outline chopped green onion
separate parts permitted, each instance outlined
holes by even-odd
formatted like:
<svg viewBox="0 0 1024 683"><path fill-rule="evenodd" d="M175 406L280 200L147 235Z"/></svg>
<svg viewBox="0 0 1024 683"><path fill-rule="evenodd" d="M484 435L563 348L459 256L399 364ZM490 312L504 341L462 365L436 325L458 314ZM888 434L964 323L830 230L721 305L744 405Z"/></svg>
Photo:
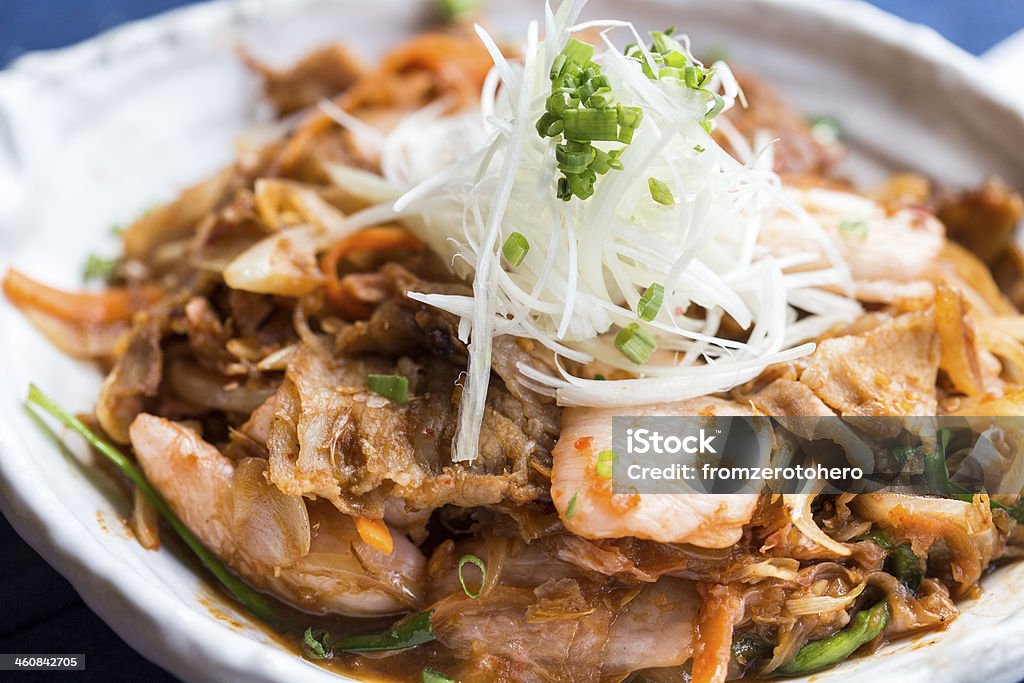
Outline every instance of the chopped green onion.
<svg viewBox="0 0 1024 683"><path fill-rule="evenodd" d="M603 109L611 107L615 102L615 98L609 88L601 88L587 99L587 106L599 109Z"/></svg>
<svg viewBox="0 0 1024 683"><path fill-rule="evenodd" d="M475 555L468 554L459 559L457 570L460 582L465 594L472 599L476 599L480 597L487 577L487 571L486 566L482 560ZM467 586L465 578L463 574L463 567L467 564L472 564L478 567L482 572L480 587L475 593L471 592Z"/></svg>
<svg viewBox="0 0 1024 683"><path fill-rule="evenodd" d="M598 477L604 479L611 479L613 475L613 468L615 457L614 451L610 450L603 450L598 454L595 469Z"/></svg>
<svg viewBox="0 0 1024 683"><path fill-rule="evenodd" d="M582 67L588 66L594 54L594 46L574 38L569 40L567 44L561 53L568 60Z"/></svg>
<svg viewBox="0 0 1024 683"><path fill-rule="evenodd" d="M367 379L367 388L376 393L398 404L404 404L408 402L408 393L409 383L407 377L399 375L382 375L370 374Z"/></svg>
<svg viewBox="0 0 1024 683"><path fill-rule="evenodd" d="M422 683L454 683L454 680L429 668L424 668L422 671Z"/></svg>
<svg viewBox="0 0 1024 683"><path fill-rule="evenodd" d="M537 121L536 128L539 135L543 137L555 137L562 133L563 121L561 117L551 112L547 112Z"/></svg>
<svg viewBox="0 0 1024 683"><path fill-rule="evenodd" d="M631 107L619 105L617 108L618 120L619 125L627 128L634 129L638 128L643 118L643 110L637 107Z"/></svg>
<svg viewBox="0 0 1024 683"><path fill-rule="evenodd" d="M592 143L596 141L630 143L642 116L642 109L631 107L624 113L622 105L618 104L607 77L593 60L594 46L572 38L554 61L549 76L553 87L545 102L545 112L536 123L537 132L543 138L562 138L565 142L556 146L556 160L562 176L558 178L556 196L566 202L575 197L585 200L594 194L597 177L614 170L622 170L621 149L607 151L595 148Z"/></svg>
<svg viewBox="0 0 1024 683"><path fill-rule="evenodd" d="M582 199L586 199L593 195L594 191L594 184L596 180L596 174L588 169L588 170L581 174L576 174L568 176L568 185L573 194Z"/></svg>
<svg viewBox="0 0 1024 683"><path fill-rule="evenodd" d="M651 195L655 202L667 206L673 206L675 203L674 195L668 185L664 182L658 179L651 177L648 182Z"/></svg>
<svg viewBox="0 0 1024 683"><path fill-rule="evenodd" d="M29 385L28 404L38 407L84 438L92 447L117 467L153 505L159 514L171 527L207 569L215 576L228 592L256 616L272 626L279 628L286 623L271 600L250 587L236 575L212 552L205 547L202 543L171 509L160 494L152 486L138 467L115 447L100 437L75 417L67 412L34 385Z"/></svg>
<svg viewBox="0 0 1024 683"><path fill-rule="evenodd" d="M618 119L617 114L614 110L602 109L569 109L564 114L564 127L563 134L567 140L583 142L600 141L614 141L619 138Z"/></svg>
<svg viewBox="0 0 1024 683"><path fill-rule="evenodd" d="M645 364L656 348L656 341L654 337L637 323L632 323L620 331L614 341L615 347L633 363L639 365Z"/></svg>
<svg viewBox="0 0 1024 683"><path fill-rule="evenodd" d="M845 660L859 648L882 634L890 619L890 611L885 600L868 609L857 612L846 627L829 637L811 642L800 648L792 659L777 670L778 674L789 675L810 674L835 665Z"/></svg>
<svg viewBox="0 0 1024 683"><path fill-rule="evenodd" d="M593 379L597 381L605 381L606 377L602 374L599 373L594 375Z"/></svg>
<svg viewBox="0 0 1024 683"><path fill-rule="evenodd" d="M571 498L568 504L566 511L566 519L572 518L576 511L578 501L579 493L580 492L576 491Z"/></svg>
<svg viewBox="0 0 1024 683"><path fill-rule="evenodd" d="M702 92L708 93L713 99L713 104L709 111L705 114L705 121L709 121L715 118L724 110L725 104L724 98L720 95L711 91L702 89Z"/></svg>
<svg viewBox="0 0 1024 683"><path fill-rule="evenodd" d="M556 160L561 171L568 175L577 175L585 172L597 158L597 150L588 144L576 142L571 142L564 144L556 145Z"/></svg>
<svg viewBox="0 0 1024 683"><path fill-rule="evenodd" d="M812 116L807 119L812 135L819 143L827 145L834 144L840 140L842 136L842 127L838 119L832 116Z"/></svg>
<svg viewBox="0 0 1024 683"><path fill-rule="evenodd" d="M866 222L861 220L845 220L839 223L839 228L843 233L857 234L866 237L868 233L868 226Z"/></svg>
<svg viewBox="0 0 1024 683"><path fill-rule="evenodd" d="M693 147L694 151L698 153L704 153L706 150L703 146L698 144Z"/></svg>
<svg viewBox="0 0 1024 683"><path fill-rule="evenodd" d="M115 273L119 264L119 259L115 258L107 258L101 257L95 254L89 254L83 268L82 276L84 281L96 280L109 281Z"/></svg>
<svg viewBox="0 0 1024 683"><path fill-rule="evenodd" d="M502 252L505 259L511 266L516 267L522 263L530 248L527 238L518 232L512 232L502 246Z"/></svg>
<svg viewBox="0 0 1024 683"><path fill-rule="evenodd" d="M328 630L308 628L303 639L303 654L310 659L328 659L339 653L356 653L379 652L407 649L435 640L431 620L433 609L414 614L397 622L388 632L343 636L336 639Z"/></svg>
<svg viewBox="0 0 1024 683"><path fill-rule="evenodd" d="M637 314L640 319L649 322L654 320L660 310L663 303L665 290L663 285L656 283L652 283L645 291L638 302L637 309Z"/></svg>

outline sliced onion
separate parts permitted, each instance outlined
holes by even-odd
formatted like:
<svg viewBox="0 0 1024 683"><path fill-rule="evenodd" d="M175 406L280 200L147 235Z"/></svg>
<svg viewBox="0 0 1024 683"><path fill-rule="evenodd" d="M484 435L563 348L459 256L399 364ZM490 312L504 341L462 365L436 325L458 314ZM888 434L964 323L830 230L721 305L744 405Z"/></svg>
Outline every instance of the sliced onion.
<svg viewBox="0 0 1024 683"><path fill-rule="evenodd" d="M852 553L850 549L830 537L821 530L814 521L811 512L811 505L817 494L783 494L783 501L788 511L793 525L808 538L823 547L840 556L848 556Z"/></svg>
<svg viewBox="0 0 1024 683"><path fill-rule="evenodd" d="M744 567L736 576L734 580L742 582L754 582L766 578L775 578L783 580L794 580L800 567L799 561L792 558L772 558Z"/></svg>
<svg viewBox="0 0 1024 683"><path fill-rule="evenodd" d="M788 613L794 616L801 616L813 614L824 614L835 611L848 609L867 586L867 582L863 582L844 595L836 597L830 596L812 596L790 599L785 602L785 608Z"/></svg>
<svg viewBox="0 0 1024 683"><path fill-rule="evenodd" d="M184 361L175 361L168 369L166 380L174 394L179 398L197 407L246 414L251 414L273 394L274 390L270 388L253 389L244 387L228 388L220 376L205 370L190 362Z"/></svg>
<svg viewBox="0 0 1024 683"><path fill-rule="evenodd" d="M313 291L322 285L325 278L318 265L316 254L318 246L317 237L323 232L319 227L302 226L269 236L248 249L232 261L224 271L225 282L232 288L244 291L290 297L300 297Z"/></svg>
<svg viewBox="0 0 1024 683"><path fill-rule="evenodd" d="M257 210L264 223L277 230L283 230L300 225L315 226L325 231L336 230L344 221L344 214L327 201L312 187L298 182L273 178L262 178L255 181L254 196Z"/></svg>
<svg viewBox="0 0 1024 683"><path fill-rule="evenodd" d="M309 553L311 540L311 527L304 499L297 495L286 495L266 478L267 462L260 458L247 458L239 462L232 479L233 523L238 544L250 558L273 567L290 567Z"/></svg>
<svg viewBox="0 0 1024 683"><path fill-rule="evenodd" d="M133 491L133 511L128 520L129 527L136 539L142 547L148 550L156 550L160 547L159 522L158 512L149 499L137 487Z"/></svg>

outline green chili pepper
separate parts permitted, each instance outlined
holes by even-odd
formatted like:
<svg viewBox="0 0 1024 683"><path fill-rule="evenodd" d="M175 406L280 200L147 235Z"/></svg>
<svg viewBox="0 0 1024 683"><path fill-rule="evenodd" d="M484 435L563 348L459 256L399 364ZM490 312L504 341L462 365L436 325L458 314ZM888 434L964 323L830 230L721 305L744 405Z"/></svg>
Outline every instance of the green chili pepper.
<svg viewBox="0 0 1024 683"><path fill-rule="evenodd" d="M835 665L845 660L863 645L873 640L882 634L890 619L890 612L887 602L883 601L870 608L857 613L846 627L829 637L809 643L803 646L791 660L776 671L783 675L800 675L813 673Z"/></svg>

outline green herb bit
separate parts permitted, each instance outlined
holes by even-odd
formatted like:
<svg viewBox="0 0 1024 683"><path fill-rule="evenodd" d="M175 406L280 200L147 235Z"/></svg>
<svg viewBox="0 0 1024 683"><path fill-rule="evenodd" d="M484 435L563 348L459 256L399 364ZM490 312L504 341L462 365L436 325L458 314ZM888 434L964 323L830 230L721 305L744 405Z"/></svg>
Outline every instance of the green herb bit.
<svg viewBox="0 0 1024 683"><path fill-rule="evenodd" d="M882 634L890 619L890 612L887 602L883 601L868 609L857 612L847 626L830 637L805 644L790 661L778 669L778 673L785 675L797 675L810 674L835 665L845 660L863 645L873 640Z"/></svg>
<svg viewBox="0 0 1024 683"><path fill-rule="evenodd" d="M615 347L633 363L639 365L645 364L657 347L655 338L637 323L632 323L620 331L614 341Z"/></svg>
<svg viewBox="0 0 1024 683"><path fill-rule="evenodd" d="M400 375L380 375L370 374L367 379L367 388L376 393L398 404L404 404L408 402L409 384L407 377Z"/></svg>
<svg viewBox="0 0 1024 683"><path fill-rule="evenodd" d="M603 450L598 454L595 469L598 477L604 479L612 479L615 454L613 450Z"/></svg>
<svg viewBox="0 0 1024 683"><path fill-rule="evenodd" d="M459 559L457 569L459 578L462 588L466 595L472 599L476 599L480 597L486 582L487 574L486 564L478 557L472 554L468 554ZM466 564L472 564L478 567L481 572L480 588L474 593L467 587L465 578L463 574L463 569Z"/></svg>
<svg viewBox="0 0 1024 683"><path fill-rule="evenodd" d="M568 504L566 511L566 519L569 519L573 517L576 511L578 503L579 491L575 491Z"/></svg>
<svg viewBox="0 0 1024 683"><path fill-rule="evenodd" d="M819 143L827 145L837 143L842 137L842 127L840 122L834 116L816 116L808 117L807 122L810 127L812 135Z"/></svg>
<svg viewBox="0 0 1024 683"><path fill-rule="evenodd" d="M638 317L642 320L649 322L654 320L659 312L663 304L665 291L664 286L658 283L652 283L644 292L639 301L636 309Z"/></svg>
<svg viewBox="0 0 1024 683"><path fill-rule="evenodd" d="M414 614L396 623L390 630L383 633L352 635L336 638L327 630L310 628L305 631L303 642L303 654L310 659L329 659L338 653L359 653L393 651L411 648L435 640L431 620L433 609Z"/></svg>
<svg viewBox="0 0 1024 683"><path fill-rule="evenodd" d="M694 151L701 155L703 153L707 150L701 145L698 144L693 147Z"/></svg>
<svg viewBox="0 0 1024 683"><path fill-rule="evenodd" d="M454 680L440 673L428 668L424 668L422 671L422 683L454 683Z"/></svg>
<svg viewBox="0 0 1024 683"><path fill-rule="evenodd" d="M565 111L563 122L564 126L563 133L567 140L581 142L604 141L615 141L619 139L619 129L617 111L609 109L571 109Z"/></svg>
<svg viewBox="0 0 1024 683"><path fill-rule="evenodd" d="M505 241L502 247L502 252L505 259L511 266L518 267L524 260L530 248L527 238L518 232L512 232Z"/></svg>
<svg viewBox="0 0 1024 683"><path fill-rule="evenodd" d="M840 231L851 234L856 234L863 237L867 236L869 231L867 223L862 220L845 220L840 222L839 227Z"/></svg>
<svg viewBox="0 0 1024 683"><path fill-rule="evenodd" d="M172 528L207 569L211 572L230 594L256 616L272 626L280 628L285 622L270 599L250 587L234 574L216 555L206 548L170 508L159 493L153 488L138 467L115 447L100 437L75 417L66 411L34 385L30 385L27 402L49 414L82 437L95 449L120 470L153 505L161 516Z"/></svg>
<svg viewBox="0 0 1024 683"><path fill-rule="evenodd" d="M95 254L89 254L83 267L82 276L84 281L97 280L101 280L105 282L109 282L115 274L119 265L120 260L116 258L107 258L101 257Z"/></svg>
<svg viewBox="0 0 1024 683"><path fill-rule="evenodd" d="M887 535L878 529L872 528L869 532L854 540L861 541L871 541L887 552L884 570L898 579L912 591L916 591L924 577L924 562L914 553L910 544L905 542L896 543L889 539Z"/></svg>
<svg viewBox="0 0 1024 683"><path fill-rule="evenodd" d="M581 67L585 67L590 64L595 51L594 46L574 38L571 38L568 42L560 54L570 61Z"/></svg>
<svg viewBox="0 0 1024 683"><path fill-rule="evenodd" d="M461 21L466 20L480 12L483 3L482 0L440 0L439 5L443 17L450 21Z"/></svg>
<svg viewBox="0 0 1024 683"><path fill-rule="evenodd" d="M673 206L676 202L673 193L666 183L658 179L651 177L648 181L649 188L652 198L659 204L667 206Z"/></svg>
<svg viewBox="0 0 1024 683"><path fill-rule="evenodd" d="M125 226L116 222L110 225L110 234L114 236L119 237L123 235L126 229Z"/></svg>

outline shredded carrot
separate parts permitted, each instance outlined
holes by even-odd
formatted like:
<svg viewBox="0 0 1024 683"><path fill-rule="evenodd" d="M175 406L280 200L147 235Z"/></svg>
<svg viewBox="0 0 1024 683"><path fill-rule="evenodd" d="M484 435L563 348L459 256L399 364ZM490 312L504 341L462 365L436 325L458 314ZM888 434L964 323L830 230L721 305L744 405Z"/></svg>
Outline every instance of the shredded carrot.
<svg viewBox="0 0 1024 683"><path fill-rule="evenodd" d="M402 228L390 226L363 229L340 240L321 259L321 268L326 277L325 292L330 303L349 320L360 320L368 318L373 313L373 305L358 299L347 285L338 277L338 264L345 257L355 253L400 250L420 250L424 246L421 241Z"/></svg>
<svg viewBox="0 0 1024 683"><path fill-rule="evenodd" d="M696 629L697 640L695 644L692 668L692 683L724 683L728 673L728 667L731 656L732 638L735 620L742 607L737 591L730 586L717 584L699 584L701 595L701 606Z"/></svg>
<svg viewBox="0 0 1024 683"><path fill-rule="evenodd" d="M150 285L137 288L112 288L97 292L69 292L43 285L12 268L8 270L3 282L3 292L18 307L44 312L66 322L80 325L109 323L130 320L134 313L154 303L160 297L160 288Z"/></svg>
<svg viewBox="0 0 1024 683"><path fill-rule="evenodd" d="M386 555L391 555L394 547L394 541L387 525L382 519L371 519L363 517L353 516L357 532L362 540L373 548Z"/></svg>

